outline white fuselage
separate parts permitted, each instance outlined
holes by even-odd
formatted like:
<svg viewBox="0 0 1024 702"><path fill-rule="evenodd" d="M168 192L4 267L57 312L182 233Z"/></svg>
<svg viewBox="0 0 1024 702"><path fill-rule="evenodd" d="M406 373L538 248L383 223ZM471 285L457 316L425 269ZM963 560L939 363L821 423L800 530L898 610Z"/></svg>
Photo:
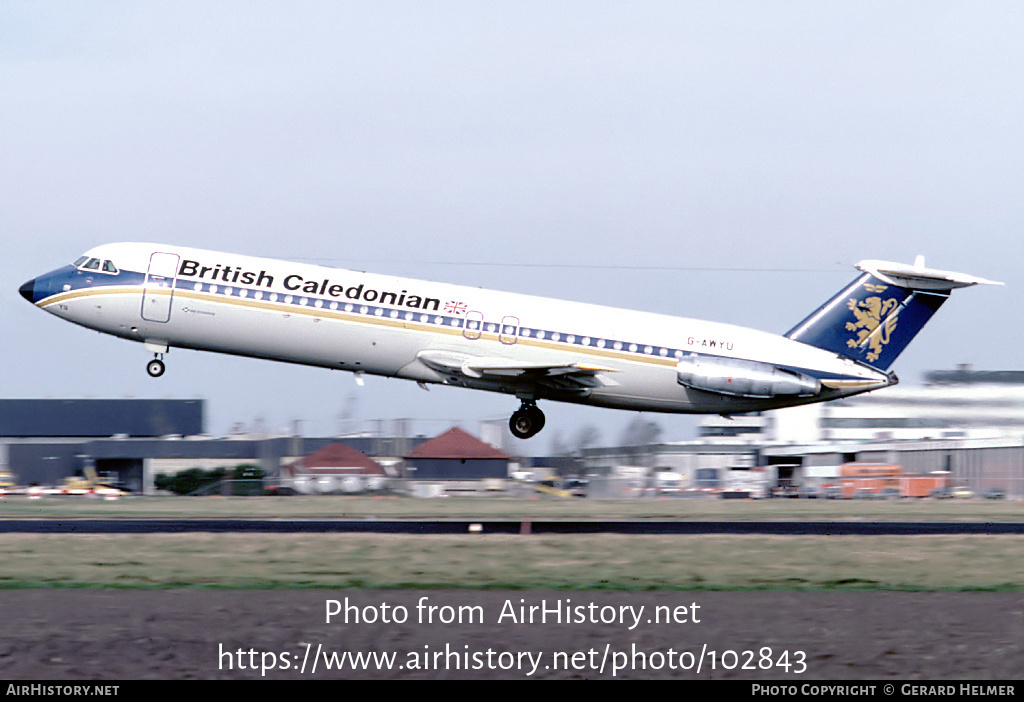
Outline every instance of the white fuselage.
<svg viewBox="0 0 1024 702"><path fill-rule="evenodd" d="M730 325L347 270L157 244L122 243L99 246L85 255L116 265L116 274L69 267L36 279L35 303L49 312L92 329L141 342L157 352L174 347L204 350L516 394L525 400L548 399L651 411L730 414L821 401L892 384L885 374L833 353L776 335ZM707 392L677 383L677 363L690 354L760 362L810 375L823 382L817 394L756 398ZM557 373L581 381L559 385ZM547 369L544 381L537 383L537 368Z"/></svg>

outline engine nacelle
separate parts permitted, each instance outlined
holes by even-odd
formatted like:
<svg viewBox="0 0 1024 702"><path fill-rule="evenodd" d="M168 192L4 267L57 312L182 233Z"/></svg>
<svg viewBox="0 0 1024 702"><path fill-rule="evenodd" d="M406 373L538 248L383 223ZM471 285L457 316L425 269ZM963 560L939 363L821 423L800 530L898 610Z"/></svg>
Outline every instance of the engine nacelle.
<svg viewBox="0 0 1024 702"><path fill-rule="evenodd" d="M791 395L806 396L817 394L821 389L820 381L804 374L780 368L771 364L745 360L695 355L680 358L677 365L677 381L682 385L699 390L734 396L760 398Z"/></svg>

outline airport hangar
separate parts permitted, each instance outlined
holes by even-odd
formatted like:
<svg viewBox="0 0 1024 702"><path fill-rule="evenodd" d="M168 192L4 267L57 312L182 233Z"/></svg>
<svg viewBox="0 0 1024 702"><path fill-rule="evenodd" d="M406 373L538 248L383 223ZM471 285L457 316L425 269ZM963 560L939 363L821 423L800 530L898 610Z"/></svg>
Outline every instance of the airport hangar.
<svg viewBox="0 0 1024 702"><path fill-rule="evenodd" d="M152 492L155 473L172 473L193 468L210 469L226 465L257 464L269 475L277 475L281 465L336 442L337 438L270 437L212 438L204 434L205 401L166 399L0 399L0 468L6 467L19 485L59 485L67 476L82 475L88 466L102 476L113 476L124 488L138 492ZM376 447L371 438L345 441L364 452Z"/></svg>

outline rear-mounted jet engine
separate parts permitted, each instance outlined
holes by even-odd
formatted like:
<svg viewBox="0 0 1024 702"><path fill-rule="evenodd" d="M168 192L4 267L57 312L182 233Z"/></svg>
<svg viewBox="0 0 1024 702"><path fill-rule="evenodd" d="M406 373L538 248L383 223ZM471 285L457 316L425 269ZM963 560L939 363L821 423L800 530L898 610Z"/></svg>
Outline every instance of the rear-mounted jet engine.
<svg viewBox="0 0 1024 702"><path fill-rule="evenodd" d="M821 386L818 380L807 375L784 369L767 363L727 358L690 355L680 359L677 365L677 380L679 384L699 390L741 397L771 397L784 395L809 396L817 394Z"/></svg>

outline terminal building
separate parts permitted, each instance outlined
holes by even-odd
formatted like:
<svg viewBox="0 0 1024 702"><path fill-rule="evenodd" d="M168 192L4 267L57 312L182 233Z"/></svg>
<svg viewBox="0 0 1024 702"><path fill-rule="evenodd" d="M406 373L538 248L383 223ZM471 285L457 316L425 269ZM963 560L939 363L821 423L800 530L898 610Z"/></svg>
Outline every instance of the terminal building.
<svg viewBox="0 0 1024 702"><path fill-rule="evenodd" d="M782 485L819 485L839 478L842 466L853 464L894 465L907 475L943 475L949 486L964 486L977 493L997 488L1018 499L1024 499L1024 371L978 371L962 366L956 370L928 372L923 386L898 386L835 401L748 415L704 417L699 424L697 441L588 451L587 464L608 471L612 465L642 465L653 471L680 471L689 485L727 487L730 480L741 480L745 473Z"/></svg>
<svg viewBox="0 0 1024 702"><path fill-rule="evenodd" d="M1024 371L975 371L966 366L952 371L933 371L925 374L925 384L918 386L898 386L834 401L756 414L731 417L709 416L701 421L699 431L701 438L710 442L730 442L738 439L762 442L788 442L792 443L909 440L982 439L1024 437Z"/></svg>

